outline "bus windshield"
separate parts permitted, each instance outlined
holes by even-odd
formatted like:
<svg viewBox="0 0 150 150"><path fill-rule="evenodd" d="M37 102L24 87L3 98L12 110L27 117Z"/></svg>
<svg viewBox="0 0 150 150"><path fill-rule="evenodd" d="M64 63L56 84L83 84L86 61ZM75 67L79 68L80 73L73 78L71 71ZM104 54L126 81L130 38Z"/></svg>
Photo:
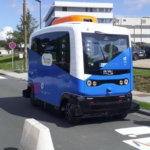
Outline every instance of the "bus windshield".
<svg viewBox="0 0 150 150"><path fill-rule="evenodd" d="M128 35L115 35L107 34L89 33L82 33L83 44L84 58L84 63L85 69L99 70L99 68L101 68L112 60L128 48L129 48L129 40Z"/></svg>

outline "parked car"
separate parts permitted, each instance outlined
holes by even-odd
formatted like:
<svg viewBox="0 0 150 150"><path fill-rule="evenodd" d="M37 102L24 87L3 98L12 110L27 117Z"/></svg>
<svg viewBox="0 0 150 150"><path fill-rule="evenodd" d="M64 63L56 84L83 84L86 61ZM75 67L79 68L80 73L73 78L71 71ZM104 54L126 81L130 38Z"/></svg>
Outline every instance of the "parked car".
<svg viewBox="0 0 150 150"><path fill-rule="evenodd" d="M137 46L132 46L132 50L133 60L135 60L135 61L139 59L140 58L144 58L145 60L146 56L145 50L143 50Z"/></svg>
<svg viewBox="0 0 150 150"><path fill-rule="evenodd" d="M150 58L150 46L148 46L144 48L146 55L147 58Z"/></svg>
<svg viewBox="0 0 150 150"><path fill-rule="evenodd" d="M136 43L132 41L131 42L131 43L133 46L137 44Z"/></svg>
<svg viewBox="0 0 150 150"><path fill-rule="evenodd" d="M136 45L148 45L148 43L144 42L135 42Z"/></svg>

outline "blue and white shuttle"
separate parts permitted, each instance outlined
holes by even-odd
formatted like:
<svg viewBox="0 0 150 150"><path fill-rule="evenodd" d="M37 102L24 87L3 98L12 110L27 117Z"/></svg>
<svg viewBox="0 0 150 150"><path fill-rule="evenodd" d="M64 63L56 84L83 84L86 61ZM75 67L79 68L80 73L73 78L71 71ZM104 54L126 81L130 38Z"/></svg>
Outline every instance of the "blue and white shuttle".
<svg viewBox="0 0 150 150"><path fill-rule="evenodd" d="M28 89L23 91L23 97L30 97L31 105L40 104L46 108L54 109L64 113L68 122L73 123L77 123L83 118L107 116L111 116L117 119L123 119L130 113L138 111L139 105L133 102L132 101L133 79L132 55L130 34L128 29L120 27L98 24L99 23L89 22L65 22L50 26L33 33L30 38L29 57L28 80Z"/></svg>

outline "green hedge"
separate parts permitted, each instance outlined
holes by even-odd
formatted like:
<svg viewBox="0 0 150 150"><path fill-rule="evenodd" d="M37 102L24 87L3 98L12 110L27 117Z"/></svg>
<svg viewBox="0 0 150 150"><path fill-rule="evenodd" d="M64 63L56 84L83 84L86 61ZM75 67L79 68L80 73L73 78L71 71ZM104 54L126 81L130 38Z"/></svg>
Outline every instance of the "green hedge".
<svg viewBox="0 0 150 150"><path fill-rule="evenodd" d="M141 48L142 49L146 47L145 45L135 45Z"/></svg>

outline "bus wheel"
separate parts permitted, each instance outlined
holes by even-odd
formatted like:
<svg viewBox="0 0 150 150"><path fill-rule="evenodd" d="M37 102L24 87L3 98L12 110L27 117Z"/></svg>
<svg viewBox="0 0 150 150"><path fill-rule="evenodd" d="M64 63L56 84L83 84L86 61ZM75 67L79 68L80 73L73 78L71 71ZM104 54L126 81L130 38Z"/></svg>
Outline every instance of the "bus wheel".
<svg viewBox="0 0 150 150"><path fill-rule="evenodd" d="M112 117L117 120L122 120L129 114L121 114L123 115L118 115Z"/></svg>
<svg viewBox="0 0 150 150"><path fill-rule="evenodd" d="M76 119L72 117L71 110L71 103L69 102L67 102L65 108L65 117L68 122L72 124L78 124L79 123L81 119Z"/></svg>
<svg viewBox="0 0 150 150"><path fill-rule="evenodd" d="M32 90L30 93L30 102L32 106L36 106L36 104L34 98L34 92Z"/></svg>

